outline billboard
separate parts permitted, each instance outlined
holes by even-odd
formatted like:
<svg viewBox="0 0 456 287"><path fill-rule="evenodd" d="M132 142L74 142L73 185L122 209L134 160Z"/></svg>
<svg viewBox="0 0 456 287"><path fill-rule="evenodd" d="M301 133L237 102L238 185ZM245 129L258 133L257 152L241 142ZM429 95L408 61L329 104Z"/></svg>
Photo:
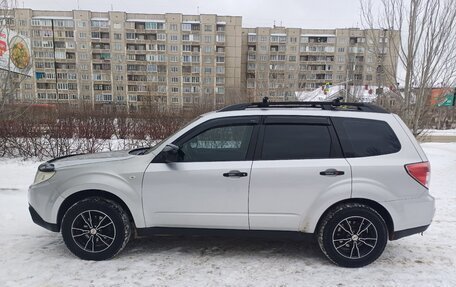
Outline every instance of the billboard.
<svg viewBox="0 0 456 287"><path fill-rule="evenodd" d="M453 94L446 94L442 102L438 104L439 108L441 106L454 106L455 104L455 95Z"/></svg>
<svg viewBox="0 0 456 287"><path fill-rule="evenodd" d="M32 54L31 50L30 39L8 29L0 29L0 69L1 69L29 76L32 76Z"/></svg>

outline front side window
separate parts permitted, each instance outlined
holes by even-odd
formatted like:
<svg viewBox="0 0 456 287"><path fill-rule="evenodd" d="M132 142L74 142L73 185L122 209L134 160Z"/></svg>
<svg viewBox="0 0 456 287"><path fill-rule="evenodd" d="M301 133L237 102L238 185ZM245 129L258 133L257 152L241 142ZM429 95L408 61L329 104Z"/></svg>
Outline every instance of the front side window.
<svg viewBox="0 0 456 287"><path fill-rule="evenodd" d="M308 159L315 159L330 158L331 154L331 138L328 126L324 125L289 124L269 124L265 126L263 145L261 156L261 160L285 160Z"/></svg>
<svg viewBox="0 0 456 287"><path fill-rule="evenodd" d="M225 161L241 161L246 159L248 149L254 125L235 125L233 126L222 126L209 129L197 135L180 145L181 157L180 162L202 162Z"/></svg>

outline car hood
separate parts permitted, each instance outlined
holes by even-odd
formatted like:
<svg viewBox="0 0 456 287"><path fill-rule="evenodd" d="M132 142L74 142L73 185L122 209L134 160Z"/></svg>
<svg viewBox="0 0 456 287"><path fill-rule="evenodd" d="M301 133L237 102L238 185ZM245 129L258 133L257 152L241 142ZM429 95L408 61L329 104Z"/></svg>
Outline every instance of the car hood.
<svg viewBox="0 0 456 287"><path fill-rule="evenodd" d="M63 168L77 165L92 164L102 163L123 160L131 158L136 156L133 154L129 154L128 150L124 151L104 152L97 153L71 155L55 158L46 163L54 165L55 169Z"/></svg>

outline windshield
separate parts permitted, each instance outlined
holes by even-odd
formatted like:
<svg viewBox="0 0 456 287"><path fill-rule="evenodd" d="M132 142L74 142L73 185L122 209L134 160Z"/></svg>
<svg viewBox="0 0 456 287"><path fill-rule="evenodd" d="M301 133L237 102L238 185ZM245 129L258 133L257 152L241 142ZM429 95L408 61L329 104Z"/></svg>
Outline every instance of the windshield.
<svg viewBox="0 0 456 287"><path fill-rule="evenodd" d="M153 151L164 142L166 141L176 133L173 133L164 139L157 141L156 144L149 148L144 154L147 154ZM180 128L177 130L179 131L185 128L196 121L201 118L201 115L197 117L190 121Z"/></svg>

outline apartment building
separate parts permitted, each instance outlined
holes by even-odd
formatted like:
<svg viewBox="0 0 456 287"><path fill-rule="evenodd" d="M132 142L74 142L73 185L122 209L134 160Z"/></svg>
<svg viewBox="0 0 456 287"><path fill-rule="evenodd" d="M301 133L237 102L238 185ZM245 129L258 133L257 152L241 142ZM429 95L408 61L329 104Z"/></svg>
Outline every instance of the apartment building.
<svg viewBox="0 0 456 287"><path fill-rule="evenodd" d="M220 16L211 14L185 15L176 13L154 14L116 12L93 12L84 10L62 11L46 11L26 9L15 9L12 28L20 34L30 38L33 61L34 76L23 81L17 96L18 100L33 102L64 103L76 106L83 104L124 107L131 109L146 106L189 108L199 105L218 107L237 102L260 100L267 95L273 100L294 100L295 92L313 90L327 83L335 84L388 86L395 82L397 59L394 47L399 42L399 32L387 30L336 29L331 30L276 27L242 28L242 16Z"/></svg>
<svg viewBox="0 0 456 287"><path fill-rule="evenodd" d="M326 30L320 29L307 29L275 27L271 28L244 28L242 35L242 74L246 76L242 77L242 84L249 99L254 100L260 100L265 96L277 101L294 100L296 91L308 91L320 88L328 83L335 85L377 86L375 87L389 86L396 83L397 53L394 52L400 39L398 31L382 30L363 30L355 28Z"/></svg>
<svg viewBox="0 0 456 287"><path fill-rule="evenodd" d="M23 35L30 37L35 76L22 82L19 98L23 100L68 103L75 105L82 103L101 104L112 104L134 108L141 105L152 105L182 108L200 104L219 106L229 103L228 92L241 88L241 49L242 21L241 17L235 16L164 14L148 14L117 12L63 11L40 11L28 9L15 9L14 30Z"/></svg>

